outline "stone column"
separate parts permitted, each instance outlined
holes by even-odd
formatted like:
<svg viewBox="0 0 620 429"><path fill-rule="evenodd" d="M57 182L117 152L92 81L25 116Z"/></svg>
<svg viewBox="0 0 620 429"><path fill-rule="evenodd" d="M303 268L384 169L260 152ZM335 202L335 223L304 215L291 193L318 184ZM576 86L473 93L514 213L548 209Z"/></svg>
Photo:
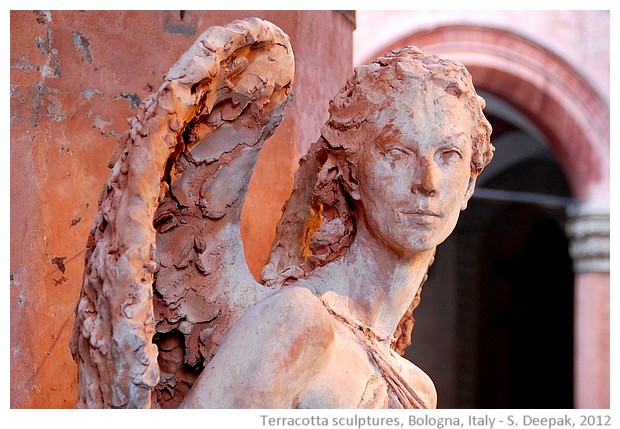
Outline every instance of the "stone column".
<svg viewBox="0 0 620 429"><path fill-rule="evenodd" d="M574 399L576 408L610 408L610 230L610 207L581 204L568 209L568 235L571 241L570 249L574 264L575 282L574 383Z"/></svg>

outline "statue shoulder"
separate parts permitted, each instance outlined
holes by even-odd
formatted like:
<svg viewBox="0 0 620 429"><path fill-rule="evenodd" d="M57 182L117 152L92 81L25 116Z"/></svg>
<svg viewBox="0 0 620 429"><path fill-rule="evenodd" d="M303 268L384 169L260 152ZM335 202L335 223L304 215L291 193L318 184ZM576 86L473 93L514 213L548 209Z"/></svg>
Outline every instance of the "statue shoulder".
<svg viewBox="0 0 620 429"><path fill-rule="evenodd" d="M252 307L232 325L222 344L181 404L181 408L288 408L296 406L294 401L307 386L311 379L330 358L334 335L333 322L320 300L308 290L300 287L288 286L261 301Z"/></svg>
<svg viewBox="0 0 620 429"><path fill-rule="evenodd" d="M293 341L295 337L300 336L314 344L318 347L322 346L327 347L334 337L334 330L333 319L319 298L307 288L296 286L287 286L257 304L243 316L257 320L265 331L272 331Z"/></svg>
<svg viewBox="0 0 620 429"><path fill-rule="evenodd" d="M415 386L415 389L421 400L430 408L436 408L437 404L437 394L435 386L431 378L421 369L416 365L407 359L400 356L396 356L397 361L398 360L410 386Z"/></svg>

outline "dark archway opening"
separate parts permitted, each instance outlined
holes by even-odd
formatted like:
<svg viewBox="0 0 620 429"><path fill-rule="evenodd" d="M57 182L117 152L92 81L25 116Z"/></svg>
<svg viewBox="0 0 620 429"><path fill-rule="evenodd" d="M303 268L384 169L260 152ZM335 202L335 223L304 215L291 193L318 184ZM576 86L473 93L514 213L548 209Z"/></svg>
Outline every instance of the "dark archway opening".
<svg viewBox="0 0 620 429"><path fill-rule="evenodd" d="M478 375L477 392L469 401L475 401L476 408L573 408L573 274L568 240L565 234L566 206L570 201L570 190L566 179L549 147L533 126L499 100L487 95L489 102L489 119L494 128L497 167L480 183L482 190L495 191L493 200L484 197L472 199L469 211L464 212L456 233L462 255L470 248L462 234L472 228L478 231L480 246L472 265L476 267L476 284L470 292L477 301L478 316L475 325L477 333L465 336L476 339L475 356Z"/></svg>
<svg viewBox="0 0 620 429"><path fill-rule="evenodd" d="M563 213L531 204L515 203L502 208L496 207L494 216L485 226L481 251L478 263L479 277L476 292L479 296L479 317L477 328L479 383L478 408L573 408L573 280L572 263L568 251L568 243L562 227L564 220ZM536 169L517 166L522 171L533 173Z"/></svg>

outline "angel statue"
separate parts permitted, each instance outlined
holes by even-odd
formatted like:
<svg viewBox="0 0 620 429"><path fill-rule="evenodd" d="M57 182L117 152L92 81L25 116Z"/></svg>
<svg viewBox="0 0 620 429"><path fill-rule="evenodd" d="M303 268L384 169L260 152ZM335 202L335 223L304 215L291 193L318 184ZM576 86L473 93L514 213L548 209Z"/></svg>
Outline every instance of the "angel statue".
<svg viewBox="0 0 620 429"><path fill-rule="evenodd" d="M292 87L294 60L289 38L272 23L252 18L208 29L169 71L160 89L142 102L128 132L119 141L87 245L82 291L78 302L71 346L79 371L79 407L181 408L435 408L437 394L429 376L400 355L410 342L413 312L437 246L449 236L473 192L477 177L493 155L490 126L483 114L484 100L476 95L470 75L462 64L425 55L420 48L408 47L390 52L356 71L330 104L330 116L320 136L300 162L293 190L279 222L270 258L258 283L251 275L245 261L240 232L241 209L258 151L280 122Z"/></svg>

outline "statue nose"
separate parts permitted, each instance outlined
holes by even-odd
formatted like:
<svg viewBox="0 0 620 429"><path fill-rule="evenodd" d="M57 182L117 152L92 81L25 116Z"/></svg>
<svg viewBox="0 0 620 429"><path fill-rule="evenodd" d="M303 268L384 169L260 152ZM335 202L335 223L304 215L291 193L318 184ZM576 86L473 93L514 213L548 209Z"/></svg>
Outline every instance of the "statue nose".
<svg viewBox="0 0 620 429"><path fill-rule="evenodd" d="M415 171L411 192L418 192L426 196L432 197L436 195L437 191L436 180L436 173L432 161L421 159Z"/></svg>

